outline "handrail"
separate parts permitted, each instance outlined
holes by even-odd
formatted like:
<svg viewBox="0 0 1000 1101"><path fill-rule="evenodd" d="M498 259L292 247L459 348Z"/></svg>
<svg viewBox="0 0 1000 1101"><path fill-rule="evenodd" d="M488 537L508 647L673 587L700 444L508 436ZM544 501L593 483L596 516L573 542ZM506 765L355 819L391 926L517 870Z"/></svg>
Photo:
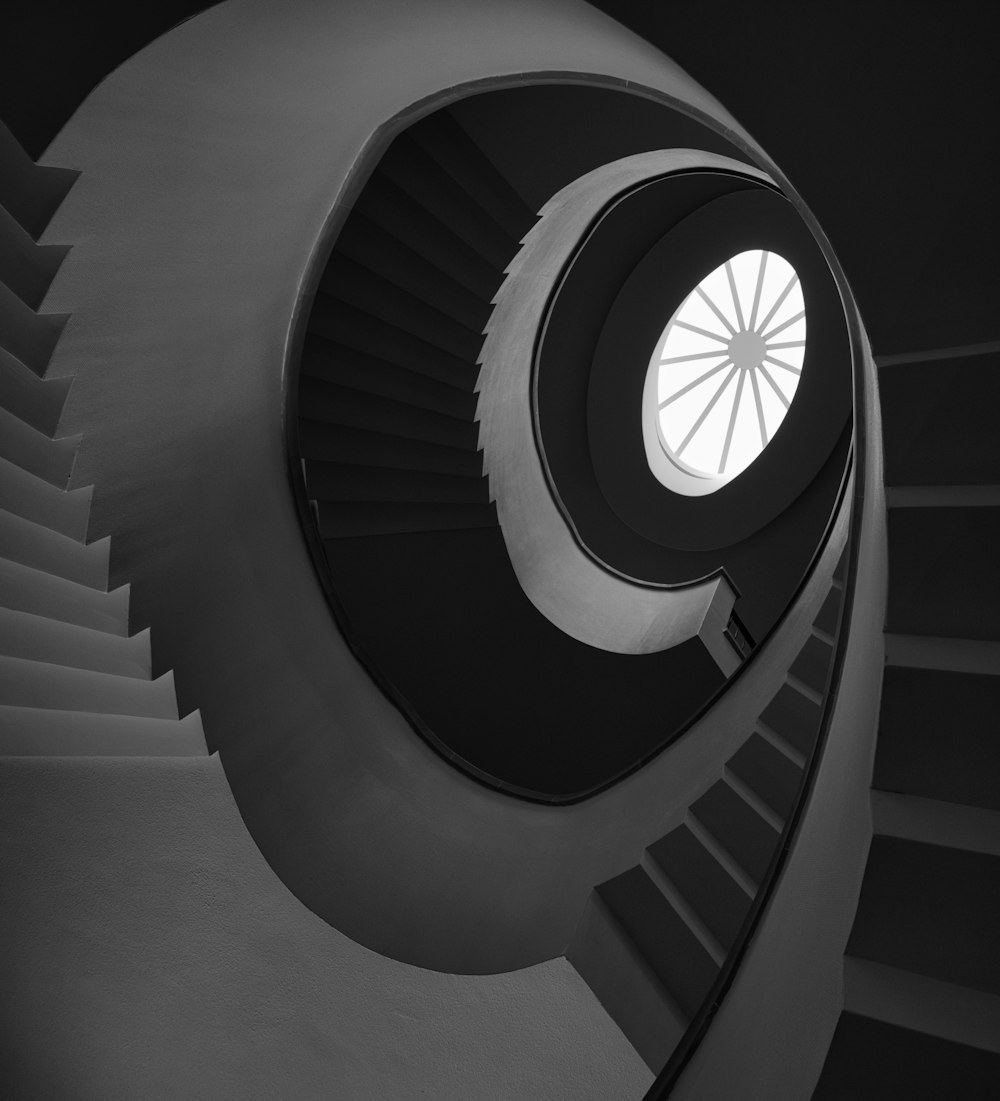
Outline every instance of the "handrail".
<svg viewBox="0 0 1000 1101"><path fill-rule="evenodd" d="M816 781L836 707L849 636L857 573L863 515L861 505L865 496L867 395L865 389L865 369L867 342L857 309L845 278L837 265L830 265L844 302L854 369L854 433L853 454L855 477L850 524L846 548L846 567L833 656L826 680L819 729L805 766L799 792L782 830L780 841L733 944L711 988L667 1062L642 1101L664 1101L669 1097L706 1034L730 987L749 948L784 869ZM813 221L813 230L820 238L821 247L830 252L829 243Z"/></svg>

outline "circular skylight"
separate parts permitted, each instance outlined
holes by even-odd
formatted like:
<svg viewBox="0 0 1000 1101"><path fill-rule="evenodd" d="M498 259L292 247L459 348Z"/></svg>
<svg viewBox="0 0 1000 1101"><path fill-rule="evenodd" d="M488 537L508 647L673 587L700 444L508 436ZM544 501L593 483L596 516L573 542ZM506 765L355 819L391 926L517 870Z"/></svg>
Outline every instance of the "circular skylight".
<svg viewBox="0 0 1000 1101"><path fill-rule="evenodd" d="M804 360L806 336L804 299L798 276L790 264L777 253L754 249L734 256L699 282L667 324L650 361L643 398L643 432L649 466L661 482L681 494L700 495L713 492L747 468L774 437L794 398Z"/></svg>

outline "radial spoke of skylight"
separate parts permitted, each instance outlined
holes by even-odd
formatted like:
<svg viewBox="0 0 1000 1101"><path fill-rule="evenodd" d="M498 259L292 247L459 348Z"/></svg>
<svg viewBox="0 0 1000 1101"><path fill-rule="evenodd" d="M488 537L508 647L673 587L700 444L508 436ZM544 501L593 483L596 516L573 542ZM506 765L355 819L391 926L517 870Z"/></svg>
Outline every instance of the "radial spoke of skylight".
<svg viewBox="0 0 1000 1101"><path fill-rule="evenodd" d="M761 334L766 328L786 298L798 281L798 275L793 271L792 275L788 282L772 306L763 320L756 327L754 331Z"/></svg>
<svg viewBox="0 0 1000 1101"><path fill-rule="evenodd" d="M800 375L802 370L775 358L769 355L765 355L764 362L777 366L796 375Z"/></svg>
<svg viewBox="0 0 1000 1101"><path fill-rule="evenodd" d="M660 359L660 366L675 364L688 363L701 360L713 358L717 358L725 353L723 349L719 349L714 351L709 351L686 355L675 356L668 358Z"/></svg>
<svg viewBox="0 0 1000 1101"><path fill-rule="evenodd" d="M701 287L696 288L697 293L729 331L731 335L735 335L738 330L733 326L713 300L709 297Z"/></svg>
<svg viewBox="0 0 1000 1101"><path fill-rule="evenodd" d="M780 332L804 318L805 314L805 310L803 309L792 317L777 326L768 332L764 333L762 337L768 344L771 338Z"/></svg>
<svg viewBox="0 0 1000 1101"><path fill-rule="evenodd" d="M674 325L717 341L724 344L728 344L730 337L725 335L718 334L687 323L681 320L675 320Z"/></svg>
<svg viewBox="0 0 1000 1101"><path fill-rule="evenodd" d="M768 443L768 437L764 414L761 394L757 376L757 369L750 372L753 393L760 433L761 445L762 449L766 447Z"/></svg>
<svg viewBox="0 0 1000 1101"><path fill-rule="evenodd" d="M738 415L747 373L746 371L740 371L736 392L728 425L718 473L724 475Z"/></svg>
<svg viewBox="0 0 1000 1101"><path fill-rule="evenodd" d="M732 365L732 361L728 357L725 361L706 372L671 395L666 399L659 402L659 408L661 409L671 404L725 368Z"/></svg>
<svg viewBox="0 0 1000 1101"><path fill-rule="evenodd" d="M781 342L766 341L766 345L768 350L804 347L805 345L805 339L793 341Z"/></svg>
<svg viewBox="0 0 1000 1101"><path fill-rule="evenodd" d="M760 254L760 260L752 307L748 328L752 331L756 331L756 324L763 286L768 256L768 252L762 250Z"/></svg>
<svg viewBox="0 0 1000 1101"><path fill-rule="evenodd" d="M758 369L767 382L769 383L774 392L780 400L786 411L790 405L790 400L785 394L762 363Z"/></svg>
<svg viewBox="0 0 1000 1101"><path fill-rule="evenodd" d="M679 457L688 446L707 418L712 411L738 370L734 365L731 370L695 422L674 453Z"/></svg>
<svg viewBox="0 0 1000 1101"><path fill-rule="evenodd" d="M738 331L745 331L747 327L745 323L737 289L731 261L726 261L725 268L738 323Z"/></svg>

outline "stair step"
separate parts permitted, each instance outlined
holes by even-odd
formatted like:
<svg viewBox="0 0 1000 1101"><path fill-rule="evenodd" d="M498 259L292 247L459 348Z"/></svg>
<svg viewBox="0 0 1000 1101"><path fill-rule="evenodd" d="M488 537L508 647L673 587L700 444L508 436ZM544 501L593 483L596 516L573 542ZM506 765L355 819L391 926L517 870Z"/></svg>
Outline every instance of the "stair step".
<svg viewBox="0 0 1000 1101"><path fill-rule="evenodd" d="M39 245L6 208L0 205L0 280L30 308L34 310L40 305L53 278L68 251L68 246L48 245Z"/></svg>
<svg viewBox="0 0 1000 1101"><path fill-rule="evenodd" d="M151 679L150 637L148 629L131 638L7 608L0 608L0 655L124 676Z"/></svg>
<svg viewBox="0 0 1000 1101"><path fill-rule="evenodd" d="M475 419L476 397L471 387L463 389L385 361L376 360L352 349L342 347L325 340L307 337L302 358L302 374L326 382L412 405L471 423Z"/></svg>
<svg viewBox="0 0 1000 1101"><path fill-rule="evenodd" d="M800 787L802 779L802 769L798 767L786 756L762 738L758 733L754 733L727 763L727 770L738 778L755 794L782 820L787 819Z"/></svg>
<svg viewBox="0 0 1000 1101"><path fill-rule="evenodd" d="M964 639L887 633L885 637L886 661L889 666L927 669L987 675L996 675L1000 667L1000 641Z"/></svg>
<svg viewBox="0 0 1000 1101"><path fill-rule="evenodd" d="M299 396L300 415L313 421L400 436L404 438L474 452L478 450L478 425L402 402L398 402L304 376L301 381Z"/></svg>
<svg viewBox="0 0 1000 1101"><path fill-rule="evenodd" d="M512 240L521 240L535 220L535 215L486 155L449 111L443 110L426 117L408 130L409 137L441 166L443 170L484 208Z"/></svg>
<svg viewBox="0 0 1000 1101"><path fill-rule="evenodd" d="M143 716L154 718L174 719L178 718L172 673L168 672L155 680L146 680L131 676L121 676L4 656L0 660L0 704L8 706L112 714Z"/></svg>
<svg viewBox="0 0 1000 1101"><path fill-rule="evenodd" d="M93 487L70 490L62 490L6 459L0 458L0 509L81 542L85 539L89 518Z"/></svg>
<svg viewBox="0 0 1000 1101"><path fill-rule="evenodd" d="M805 643L790 668L790 672L795 679L806 685L822 698L833 657L833 647L813 634Z"/></svg>
<svg viewBox="0 0 1000 1101"><path fill-rule="evenodd" d="M457 358L474 365L483 344L482 331L473 331L453 319L447 314L397 286L392 282L345 256L335 252L324 273L318 292L346 303L367 314L408 332L427 343L444 349Z"/></svg>
<svg viewBox="0 0 1000 1101"><path fill-rule="evenodd" d="M683 824L649 847L648 853L690 904L724 951L731 949L753 899L716 859L708 851L687 826Z"/></svg>
<svg viewBox="0 0 1000 1101"><path fill-rule="evenodd" d="M61 414L72 380L71 376L42 380L15 357L0 347L0 405L19 419L50 438L55 435Z"/></svg>
<svg viewBox="0 0 1000 1101"><path fill-rule="evenodd" d="M879 789L1000 811L1000 740L997 736L996 716L1000 710L1000 676L891 666L885 669L873 783Z"/></svg>
<svg viewBox="0 0 1000 1101"><path fill-rule="evenodd" d="M59 489L66 489L82 436L64 437L55 441L0 406L0 460L6 460Z"/></svg>
<svg viewBox="0 0 1000 1101"><path fill-rule="evenodd" d="M424 340L403 328L394 325L342 301L321 294L315 299L309 320L310 333L368 356L467 389L474 386L478 371L473 359L463 359L439 344Z"/></svg>
<svg viewBox="0 0 1000 1101"><path fill-rule="evenodd" d="M199 712L195 711L179 720L128 715L49 710L40 708L0 706L0 756L208 756Z"/></svg>
<svg viewBox="0 0 1000 1101"><path fill-rule="evenodd" d="M493 219L492 215L410 137L405 132L397 137L379 163L379 172L407 193L443 224L451 228L497 270L503 270L518 250L519 238L513 238Z"/></svg>
<svg viewBox="0 0 1000 1101"><path fill-rule="evenodd" d="M858 907L848 947L848 954L939 980L1000 995L1000 954L996 946L996 934L1000 924L1000 857L876 834L871 844Z"/></svg>
<svg viewBox="0 0 1000 1101"><path fill-rule="evenodd" d="M874 834L1000 857L1000 811L891 792L873 790L871 794Z"/></svg>
<svg viewBox="0 0 1000 1101"><path fill-rule="evenodd" d="M298 425L300 455L307 464L312 460L386 467L392 469L439 473L476 478L483 476L481 453L388 435L384 433L336 426L320 421L300 419Z"/></svg>
<svg viewBox="0 0 1000 1101"><path fill-rule="evenodd" d="M102 591L107 590L110 544L110 536L86 545L0 508L0 544L7 559Z"/></svg>
<svg viewBox="0 0 1000 1101"><path fill-rule="evenodd" d="M812 751L818 731L821 717L821 708L791 684L785 683L779 690L761 715L761 721L806 759Z"/></svg>
<svg viewBox="0 0 1000 1101"><path fill-rule="evenodd" d="M688 1020L624 929L620 925L596 892L592 892L566 955L568 959L653 1073L659 1073L686 1030Z"/></svg>
<svg viewBox="0 0 1000 1101"><path fill-rule="evenodd" d="M752 807L725 780L719 780L691 806L691 811L698 821L735 860L758 885L762 881L780 842L780 831Z"/></svg>
<svg viewBox="0 0 1000 1101"><path fill-rule="evenodd" d="M491 302L478 297L464 285L438 269L427 259L381 228L355 208L337 238L336 253L351 259L448 316L473 333L482 334L492 311Z"/></svg>
<svg viewBox="0 0 1000 1101"><path fill-rule="evenodd" d="M885 455L885 479L888 486L944 486L1000 482L1000 450L996 446L995 410L1000 400L1000 354L993 349L986 354L948 358L946 354L936 360L903 364L878 371Z"/></svg>
<svg viewBox="0 0 1000 1101"><path fill-rule="evenodd" d="M17 295L4 284L0 282L0 346L40 377L44 374L54 348L68 319L68 315L58 314L39 314L26 305Z"/></svg>
<svg viewBox="0 0 1000 1101"><path fill-rule="evenodd" d="M886 628L893 633L945 636L969 639L1000 639L1000 621L995 614L984 614L984 609L1000 610L1000 572L996 568L996 547L1000 541L1000 509L979 507L901 508L888 511L889 558L889 593Z"/></svg>
<svg viewBox="0 0 1000 1101"><path fill-rule="evenodd" d="M889 509L908 508L950 508L954 507L993 508L1000 506L1000 484L924 485L886 487L886 502Z"/></svg>
<svg viewBox="0 0 1000 1101"><path fill-rule="evenodd" d="M597 893L620 926L633 942L652 973L657 976L686 1017L691 1018L696 1014L718 973L718 966L688 926L642 868L637 866L598 886Z"/></svg>
<svg viewBox="0 0 1000 1101"><path fill-rule="evenodd" d="M319 501L317 505L318 523L321 537L325 540L373 535L385 535L494 527L499 526L493 504L487 505L388 503L336 503Z"/></svg>
<svg viewBox="0 0 1000 1101"><path fill-rule="evenodd" d="M996 1101L996 1084L1000 1079L1000 1059L993 1053L845 1011L841 1016L812 1101L882 1101L940 1101L944 1098L960 1098L964 1101Z"/></svg>
<svg viewBox="0 0 1000 1101"><path fill-rule="evenodd" d="M840 588L831 588L814 622L814 626L831 638L835 638L839 624L840 611L842 600L842 594Z"/></svg>
<svg viewBox="0 0 1000 1101"><path fill-rule="evenodd" d="M920 1033L1000 1054L1000 997L848 956L845 960L845 1009L849 1012Z"/></svg>
<svg viewBox="0 0 1000 1101"><path fill-rule="evenodd" d="M486 477L473 478L346 464L312 461L306 464L307 491L310 498L319 501L358 502L424 502L446 504L489 504L489 486Z"/></svg>
<svg viewBox="0 0 1000 1101"><path fill-rule="evenodd" d="M36 165L26 153L6 126L0 123L0 203L33 238L37 239L79 175L77 171L62 168Z"/></svg>
<svg viewBox="0 0 1000 1101"><path fill-rule="evenodd" d="M129 585L123 585L110 593L68 580L54 574L5 559L0 559L0 606L119 636L127 636L129 616Z"/></svg>
<svg viewBox="0 0 1000 1101"><path fill-rule="evenodd" d="M451 278L465 286L481 300L491 302L503 278L502 274L464 241L453 229L436 218L409 195L377 170L368 181L356 201L355 208L386 232L399 240Z"/></svg>

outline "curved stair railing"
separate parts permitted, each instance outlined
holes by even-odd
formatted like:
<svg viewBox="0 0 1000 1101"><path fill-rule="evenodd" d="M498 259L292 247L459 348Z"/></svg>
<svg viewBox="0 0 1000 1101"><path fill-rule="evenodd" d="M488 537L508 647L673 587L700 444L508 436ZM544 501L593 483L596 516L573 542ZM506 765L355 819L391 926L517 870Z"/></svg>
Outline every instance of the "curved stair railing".
<svg viewBox="0 0 1000 1101"><path fill-rule="evenodd" d="M76 178L73 171L35 165L0 124L0 755L204 755L207 751L198 711L180 718L170 671L153 680L149 629L129 636L129 586L108 591L110 538L86 542L93 487L68 489L81 436L59 437L58 424L73 378L46 378L46 369L67 317L38 311L67 247L38 243L38 238Z"/></svg>
<svg viewBox="0 0 1000 1101"><path fill-rule="evenodd" d="M566 955L659 1078L648 1097L666 1097L710 1023L733 977L778 874L800 812L823 729L824 705L829 696L843 598L845 551L807 639L788 670L784 683L752 725L746 741L722 766L721 775L688 807L684 822L647 847L638 864L596 887Z"/></svg>

